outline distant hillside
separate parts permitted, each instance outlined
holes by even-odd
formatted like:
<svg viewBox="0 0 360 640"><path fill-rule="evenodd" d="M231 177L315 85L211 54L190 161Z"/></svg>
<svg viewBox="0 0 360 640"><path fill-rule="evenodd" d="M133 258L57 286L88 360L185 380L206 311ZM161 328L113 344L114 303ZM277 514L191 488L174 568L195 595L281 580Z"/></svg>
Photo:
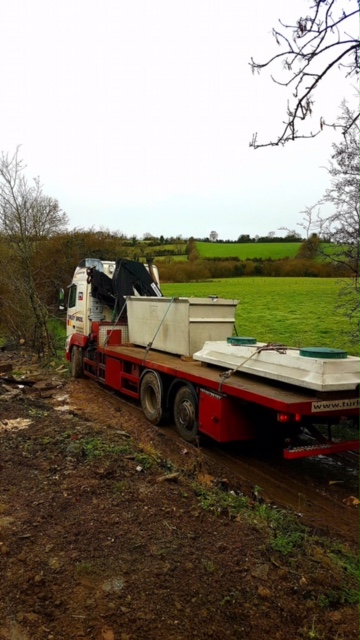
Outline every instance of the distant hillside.
<svg viewBox="0 0 360 640"><path fill-rule="evenodd" d="M239 260L254 259L261 259L265 260L269 258L275 260L286 258L294 258L297 254L301 245L301 242L281 243L250 243L246 244L240 243L220 243L196 242L196 246L201 258L238 258Z"/></svg>

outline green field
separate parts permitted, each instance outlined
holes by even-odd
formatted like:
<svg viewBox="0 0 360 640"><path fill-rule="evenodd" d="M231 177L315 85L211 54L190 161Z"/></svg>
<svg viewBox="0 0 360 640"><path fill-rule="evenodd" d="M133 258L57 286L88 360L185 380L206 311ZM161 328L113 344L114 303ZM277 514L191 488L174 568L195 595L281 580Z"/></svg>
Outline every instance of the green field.
<svg viewBox="0 0 360 640"><path fill-rule="evenodd" d="M237 335L254 337L261 342L280 342L288 346L298 347L325 347L346 349L349 354L358 355L358 347L347 338L349 329L347 319L336 309L340 284L336 279L314 278L235 278L229 279L214 280L210 282L196 283L166 284L162 285L162 291L165 296L188 297L206 297L210 295L239 300L236 315Z"/></svg>
<svg viewBox="0 0 360 640"><path fill-rule="evenodd" d="M287 243L250 243L246 244L238 243L216 243L196 242L196 246L202 258L229 258L234 257L240 260L253 259L257 259L261 258L265 260L270 258L274 260L286 258L291 258L295 257L301 245L301 242Z"/></svg>

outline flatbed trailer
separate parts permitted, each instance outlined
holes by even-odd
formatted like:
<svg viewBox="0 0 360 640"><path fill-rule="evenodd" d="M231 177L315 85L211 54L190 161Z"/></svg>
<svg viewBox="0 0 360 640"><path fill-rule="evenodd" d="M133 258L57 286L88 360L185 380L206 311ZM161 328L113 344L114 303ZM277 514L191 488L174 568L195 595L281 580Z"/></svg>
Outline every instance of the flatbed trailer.
<svg viewBox="0 0 360 640"><path fill-rule="evenodd" d="M81 373L139 402L146 417L152 424L159 425L173 421L182 438L192 443L202 433L221 443L251 440L259 438L274 439L283 438L287 444L282 453L287 459L358 450L358 439L335 442L321 433L316 425L325 424L329 427L345 420L356 419L359 412L359 401L355 391L329 392L323 393L295 387L283 383L261 379L245 373L238 372L230 374L219 367L206 365L189 357L183 357L129 344L115 344L122 333L112 330L110 343L101 348L95 335L85 349L74 343L67 359L81 362ZM304 428L319 442L315 445L292 447L292 441Z"/></svg>

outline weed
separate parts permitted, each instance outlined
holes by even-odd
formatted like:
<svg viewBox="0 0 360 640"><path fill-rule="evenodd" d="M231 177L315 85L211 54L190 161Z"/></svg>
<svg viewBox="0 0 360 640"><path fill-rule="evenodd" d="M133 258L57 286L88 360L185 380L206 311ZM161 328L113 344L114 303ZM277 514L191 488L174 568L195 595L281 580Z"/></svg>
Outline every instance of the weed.
<svg viewBox="0 0 360 640"><path fill-rule="evenodd" d="M15 379L17 377L21 378L24 374L24 372L19 370L14 370L12 371L12 375Z"/></svg>
<svg viewBox="0 0 360 640"><path fill-rule="evenodd" d="M176 471L176 465L171 462L171 461L164 459L159 462L159 466L165 471L169 472L173 472Z"/></svg>
<svg viewBox="0 0 360 640"><path fill-rule="evenodd" d="M82 561L82 562L77 563L75 569L76 575L80 577L83 576L91 575L94 571L94 567L91 563L86 561Z"/></svg>
<svg viewBox="0 0 360 640"><path fill-rule="evenodd" d="M168 468L168 464L162 462L158 451L155 447L152 442L146 442L141 444L141 451L135 455L135 461L146 470L150 469L155 465L161 464L161 466Z"/></svg>
<svg viewBox="0 0 360 640"><path fill-rule="evenodd" d="M113 484L113 492L116 496L117 495L123 494L126 489L126 482L124 481L119 481Z"/></svg>
<svg viewBox="0 0 360 640"><path fill-rule="evenodd" d="M345 586L342 586L338 591L338 596L339 600L338 601L340 604L344 604L353 605L358 603L359 598L359 594L357 589L350 588Z"/></svg>
<svg viewBox="0 0 360 640"><path fill-rule="evenodd" d="M61 355L55 358L55 360L59 360L58 364L60 364L60 357L63 364L64 359L64 355L66 334L66 328L65 319L55 318L51 318L48 322L48 328L52 338L53 344L57 353Z"/></svg>
<svg viewBox="0 0 360 640"><path fill-rule="evenodd" d="M326 609L330 607L331 603L329 597L323 594L320 594L318 598L318 603L321 608Z"/></svg>
<svg viewBox="0 0 360 640"><path fill-rule="evenodd" d="M100 438L90 438L81 441L82 450L86 458L91 459L108 455L129 454L131 451L129 444L121 445L117 445L105 442Z"/></svg>
<svg viewBox="0 0 360 640"><path fill-rule="evenodd" d="M216 568L214 563L212 561L208 560L204 560L203 562L203 566L205 570L209 573L214 573Z"/></svg>
<svg viewBox="0 0 360 640"><path fill-rule="evenodd" d="M262 497L262 495L263 489L260 487L256 485L254 485L253 490L254 498L257 500Z"/></svg>
<svg viewBox="0 0 360 640"><path fill-rule="evenodd" d="M135 461L141 466L145 469L147 470L151 468L158 462L158 458L152 455L150 455L146 453L140 453L135 455Z"/></svg>
<svg viewBox="0 0 360 640"><path fill-rule="evenodd" d="M274 508L266 504L255 505L254 511L257 517L263 518L270 527L271 537L270 548L286 556L295 550L303 549L307 535L307 529L296 521L291 514L285 511Z"/></svg>
<svg viewBox="0 0 360 640"><path fill-rule="evenodd" d="M352 577L358 577L359 573L359 561L358 556L353 553L350 549L343 544L335 542L331 542L327 544L328 554L330 558L335 565L340 568L348 575Z"/></svg>
<svg viewBox="0 0 360 640"><path fill-rule="evenodd" d="M195 483L194 487L199 503L204 510L213 512L217 515L226 514L230 517L234 517L244 510L249 504L248 498L231 493L226 493L214 490L207 490Z"/></svg>
<svg viewBox="0 0 360 640"><path fill-rule="evenodd" d="M152 442L145 442L147 443L142 443L141 448L142 452L152 458L154 458L158 459L159 455L157 450L153 444Z"/></svg>
<svg viewBox="0 0 360 640"><path fill-rule="evenodd" d="M31 416L34 418L46 418L47 414L48 416L48 411L46 411L43 409L29 409L29 416Z"/></svg>
<svg viewBox="0 0 360 640"><path fill-rule="evenodd" d="M315 616L313 619L311 628L308 633L308 638L309 636L310 640L319 640L324 637L323 636L320 632L315 629Z"/></svg>
<svg viewBox="0 0 360 640"><path fill-rule="evenodd" d="M237 495L231 492L226 493L215 490L207 490L201 486L195 483L194 488L200 505L205 511L210 511L218 515L224 514L231 518L237 516L241 513L246 518L259 527L265 525L270 533L270 548L286 556L296 550L302 549L305 543L307 534L307 529L299 524L291 515L285 511L276 509L266 504L255 504L246 497L241 495Z"/></svg>
<svg viewBox="0 0 360 640"><path fill-rule="evenodd" d="M33 442L29 440L26 440L23 444L22 446L24 453L28 453L33 450L33 446L34 446Z"/></svg>
<svg viewBox="0 0 360 640"><path fill-rule="evenodd" d="M68 444L68 441L71 439L76 439L77 436L75 435L73 431L65 431L58 435L58 440L60 443L64 443Z"/></svg>
<svg viewBox="0 0 360 640"><path fill-rule="evenodd" d="M303 546L304 538L303 534L301 532L293 531L291 532L279 532L276 536L271 543L271 548L275 551L277 551L283 555L289 555L293 550L298 549Z"/></svg>
<svg viewBox="0 0 360 640"><path fill-rule="evenodd" d="M320 595L318 599L318 603L321 608L326 609L331 607L335 605L352 605L357 604L359 595L357 590L344 585L336 589L331 589L325 593Z"/></svg>
<svg viewBox="0 0 360 640"><path fill-rule="evenodd" d="M221 600L220 605L223 606L227 604L235 604L239 599L240 595L238 591L231 591L228 595L224 596L225 597Z"/></svg>
<svg viewBox="0 0 360 640"><path fill-rule="evenodd" d="M326 560L331 562L338 576L335 587L325 592L319 597L318 601L320 608L327 608L336 605L355 605L358 601L358 572L359 560L357 555L345 545L339 542L329 540L325 538L314 538L317 544L321 544L321 552L325 554Z"/></svg>

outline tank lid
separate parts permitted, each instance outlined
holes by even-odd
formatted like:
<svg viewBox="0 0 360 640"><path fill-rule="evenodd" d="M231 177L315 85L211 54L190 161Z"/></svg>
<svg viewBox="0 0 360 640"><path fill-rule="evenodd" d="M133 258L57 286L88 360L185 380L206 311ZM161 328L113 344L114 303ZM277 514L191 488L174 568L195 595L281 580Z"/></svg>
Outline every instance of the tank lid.
<svg viewBox="0 0 360 640"><path fill-rule="evenodd" d="M232 336L234 337L228 337L227 339L227 343L233 345L252 345L257 343L257 342L256 338L250 337L236 336Z"/></svg>
<svg viewBox="0 0 360 640"><path fill-rule="evenodd" d="M313 358L328 359L346 359L348 355L346 351L339 349L328 348L320 347L311 347L307 348L301 348L299 351L300 356Z"/></svg>

